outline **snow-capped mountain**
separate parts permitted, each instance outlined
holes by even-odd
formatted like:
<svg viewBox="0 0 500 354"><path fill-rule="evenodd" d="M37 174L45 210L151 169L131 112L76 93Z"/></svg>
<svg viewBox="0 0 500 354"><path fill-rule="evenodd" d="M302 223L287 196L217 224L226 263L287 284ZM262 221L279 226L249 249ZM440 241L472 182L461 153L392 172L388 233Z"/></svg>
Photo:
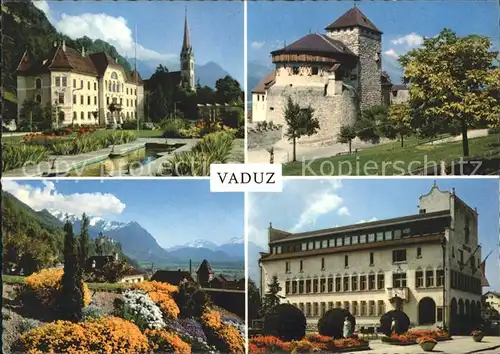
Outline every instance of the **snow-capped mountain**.
<svg viewBox="0 0 500 354"><path fill-rule="evenodd" d="M101 232L107 237L119 242L122 246L123 252L134 259L144 261L154 261L167 259L171 260L175 260L167 251L160 247L155 238L149 232L136 222L130 222L126 223L122 222L106 220L100 217L88 215L89 221L89 233L91 238L96 238ZM68 220L72 223L75 233L78 234L81 228L81 217L58 210L51 209L47 211L62 222Z"/></svg>
<svg viewBox="0 0 500 354"><path fill-rule="evenodd" d="M234 237L223 244L219 245L207 240L200 239L183 244L170 247L166 249L179 258L188 257L212 259L217 259L227 261L231 259L236 260L244 260L244 237Z"/></svg>
<svg viewBox="0 0 500 354"><path fill-rule="evenodd" d="M182 245L179 245L167 248L168 251L174 251L183 248L203 248L208 249L213 251L217 250L218 246L214 243L210 241L201 239L197 239L197 240L186 243Z"/></svg>

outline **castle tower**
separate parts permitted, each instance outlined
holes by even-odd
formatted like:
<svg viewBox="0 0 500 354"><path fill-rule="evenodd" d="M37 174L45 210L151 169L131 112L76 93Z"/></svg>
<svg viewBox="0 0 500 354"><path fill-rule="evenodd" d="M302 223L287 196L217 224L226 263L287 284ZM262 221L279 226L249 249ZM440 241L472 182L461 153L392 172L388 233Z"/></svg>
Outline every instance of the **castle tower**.
<svg viewBox="0 0 500 354"><path fill-rule="evenodd" d="M186 8L184 33L183 44L180 57L181 65L181 84L185 87L194 90L195 88L194 59L194 55L190 39L190 34L188 25L187 14L187 10Z"/></svg>
<svg viewBox="0 0 500 354"><path fill-rule="evenodd" d="M327 34L330 38L343 42L351 51L359 57L358 74L358 90L360 98L360 108L364 109L374 105L380 105L382 102L381 97L381 76L382 72L381 41L382 32L360 11L358 7L353 7L326 28Z"/></svg>

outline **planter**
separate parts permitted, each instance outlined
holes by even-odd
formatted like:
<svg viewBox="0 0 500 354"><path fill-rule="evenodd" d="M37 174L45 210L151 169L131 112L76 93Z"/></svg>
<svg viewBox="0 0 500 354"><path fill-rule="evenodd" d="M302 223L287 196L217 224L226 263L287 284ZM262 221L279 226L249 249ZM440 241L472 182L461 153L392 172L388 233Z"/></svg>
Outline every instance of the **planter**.
<svg viewBox="0 0 500 354"><path fill-rule="evenodd" d="M437 344L437 343L429 341L430 342L421 342L420 345L422 349L424 352L428 352L432 351Z"/></svg>
<svg viewBox="0 0 500 354"><path fill-rule="evenodd" d="M478 335L474 335L472 336L474 341L477 342L481 342L484 336L484 334L476 334Z"/></svg>

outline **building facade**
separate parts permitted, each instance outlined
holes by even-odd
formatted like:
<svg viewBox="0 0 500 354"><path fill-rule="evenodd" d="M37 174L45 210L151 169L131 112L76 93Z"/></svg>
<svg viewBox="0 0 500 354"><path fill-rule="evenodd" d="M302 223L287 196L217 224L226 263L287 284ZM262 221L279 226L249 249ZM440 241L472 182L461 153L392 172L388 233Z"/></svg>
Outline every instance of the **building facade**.
<svg viewBox="0 0 500 354"><path fill-rule="evenodd" d="M288 97L304 108L310 105L315 111L315 117L319 119L320 127L318 133L310 137L304 137L299 140L303 143L333 143L342 125L353 125L360 110L373 106L390 103L389 95L391 84L389 76L382 69L381 42L383 33L355 6L325 28L326 34L311 33L283 48L272 52L272 61L275 66L275 71L264 78L252 91L252 121L272 121L276 124L284 124L284 110Z"/></svg>
<svg viewBox="0 0 500 354"><path fill-rule="evenodd" d="M486 292L483 297L484 303L486 305L500 313L500 292L490 291Z"/></svg>
<svg viewBox="0 0 500 354"><path fill-rule="evenodd" d="M30 58L27 52L24 53L16 71L17 81L18 119L21 115L21 110L26 100L32 100L43 106L49 103L54 109L59 125L69 125L73 124L86 125L111 125L120 124L127 120L144 119L144 92L142 79L136 71L128 72L114 59L104 52L86 54L84 47L80 50L68 48L63 40L61 43L55 43L44 58Z"/></svg>
<svg viewBox="0 0 500 354"><path fill-rule="evenodd" d="M477 212L468 206L452 192L441 191L435 184L428 194L420 197L418 213L414 215L323 230L292 234L269 227L269 253L262 254L260 259L262 295L266 293L272 277L277 276L282 288L283 301L297 306L305 315L310 326L315 327L319 319L328 309L339 307L348 309L356 318L358 326L378 328L380 316L391 309L401 309L408 315L413 325L447 326L453 331L461 330L457 324L465 321L470 324L479 319L481 311L481 249L478 243Z"/></svg>

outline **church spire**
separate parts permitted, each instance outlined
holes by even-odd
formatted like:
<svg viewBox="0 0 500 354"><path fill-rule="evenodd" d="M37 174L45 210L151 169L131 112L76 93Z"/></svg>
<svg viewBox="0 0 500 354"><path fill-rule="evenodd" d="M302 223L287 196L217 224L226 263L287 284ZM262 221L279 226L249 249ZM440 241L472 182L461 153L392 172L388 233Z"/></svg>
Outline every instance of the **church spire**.
<svg viewBox="0 0 500 354"><path fill-rule="evenodd" d="M186 51L190 51L191 49L190 32L189 31L187 15L187 8L186 6L185 13L185 19L184 34L182 51L184 52Z"/></svg>

